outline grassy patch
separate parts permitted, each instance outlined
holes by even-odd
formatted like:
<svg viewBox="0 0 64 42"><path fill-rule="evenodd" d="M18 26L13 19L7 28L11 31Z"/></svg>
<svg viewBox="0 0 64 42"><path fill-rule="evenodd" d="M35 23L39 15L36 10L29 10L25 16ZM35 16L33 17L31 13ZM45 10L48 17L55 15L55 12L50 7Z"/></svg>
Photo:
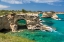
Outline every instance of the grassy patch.
<svg viewBox="0 0 64 42"><path fill-rule="evenodd" d="M8 34L6 34L0 33L0 42L36 42L31 40L21 37L13 36L12 36Z"/></svg>

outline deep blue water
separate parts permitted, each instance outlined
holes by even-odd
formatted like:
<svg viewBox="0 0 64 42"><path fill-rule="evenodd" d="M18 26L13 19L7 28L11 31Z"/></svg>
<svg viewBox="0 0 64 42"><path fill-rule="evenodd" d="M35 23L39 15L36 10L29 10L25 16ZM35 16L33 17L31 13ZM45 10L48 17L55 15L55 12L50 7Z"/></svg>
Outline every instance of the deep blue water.
<svg viewBox="0 0 64 42"><path fill-rule="evenodd" d="M38 30L33 31L29 30L24 30L23 32L13 33L11 33L15 36L17 36L27 38L31 40L35 40L35 42L64 42L64 23L63 18L64 20L64 14L58 14L58 17L62 19L63 20L55 20L51 18L44 18L40 17L43 15L41 14L39 14L40 19L44 20L46 22L42 22L43 24L53 27L51 28L56 28L56 31L52 32L46 32Z"/></svg>

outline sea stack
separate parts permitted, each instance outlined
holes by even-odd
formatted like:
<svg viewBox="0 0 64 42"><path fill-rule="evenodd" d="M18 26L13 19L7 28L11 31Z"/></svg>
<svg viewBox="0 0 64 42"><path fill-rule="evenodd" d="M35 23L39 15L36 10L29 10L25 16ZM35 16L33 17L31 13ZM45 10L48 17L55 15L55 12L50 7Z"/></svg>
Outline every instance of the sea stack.
<svg viewBox="0 0 64 42"><path fill-rule="evenodd" d="M56 12L44 12L42 17L45 18L50 18L57 19L59 17L54 13Z"/></svg>

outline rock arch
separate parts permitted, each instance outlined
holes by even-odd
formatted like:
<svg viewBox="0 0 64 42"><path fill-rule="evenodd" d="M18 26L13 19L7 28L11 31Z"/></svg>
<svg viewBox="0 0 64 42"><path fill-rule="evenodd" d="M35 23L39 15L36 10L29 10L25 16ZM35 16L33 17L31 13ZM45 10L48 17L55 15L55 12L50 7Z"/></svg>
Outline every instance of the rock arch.
<svg viewBox="0 0 64 42"><path fill-rule="evenodd" d="M17 24L18 29L27 29L27 23L25 19L17 19L15 23Z"/></svg>
<svg viewBox="0 0 64 42"><path fill-rule="evenodd" d="M7 29L11 29L12 30L12 32L15 32L19 27L17 23L18 20L25 20L26 21L26 25L23 26L26 27L25 29L28 29L27 27L28 27L28 25L31 25L35 23L36 24L40 22L38 20L40 19L38 18L38 14L37 15L33 15L33 16L29 14L15 14L14 12L13 14L5 15L4 16L0 17L1 20L0 21L2 20L3 22L1 22L4 25L4 20L9 22L6 22L6 27ZM0 26L0 29L2 29L1 27L2 27L2 25ZM20 26L22 30L22 26ZM7 25L7 23L10 25ZM3 26L3 28L6 28ZM33 23L31 24L31 23ZM5 19L6 19L6 20ZM9 27L9 28L8 28Z"/></svg>

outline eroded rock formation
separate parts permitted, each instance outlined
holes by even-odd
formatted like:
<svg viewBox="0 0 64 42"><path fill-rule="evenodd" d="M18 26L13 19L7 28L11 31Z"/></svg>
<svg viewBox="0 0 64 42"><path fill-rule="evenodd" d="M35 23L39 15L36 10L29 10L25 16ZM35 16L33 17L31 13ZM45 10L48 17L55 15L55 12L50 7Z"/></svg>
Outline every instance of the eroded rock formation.
<svg viewBox="0 0 64 42"><path fill-rule="evenodd" d="M26 24L25 25L27 26L27 29L41 29L42 30L43 29L43 30L48 30L47 28L44 27L40 27L44 25L40 25L40 20L39 20L38 14L36 14L36 15L32 14L30 15L30 14L15 14L14 12L13 14L5 15L4 16L0 16L0 30L4 28L4 29L11 29L12 30L12 32L16 32L18 28L17 20L22 19L26 20ZM46 15L44 14L44 16L43 17L53 17L52 13L49 13L47 14ZM57 17L54 17L54 18L57 18ZM23 27L20 27L23 28ZM51 15L50 14L51 14Z"/></svg>
<svg viewBox="0 0 64 42"><path fill-rule="evenodd" d="M38 18L38 14L33 16L32 15L27 15L27 14L15 14L14 12L13 14L5 15L4 16L0 16L0 30L4 28L4 29L11 29L12 30L12 32L14 32L17 31L18 28L18 25L17 25L17 20L22 19L26 20L27 23L26 23L26 26L28 27L28 25L31 25L35 23L35 24L39 22L37 21L39 18ZM33 23L31 24L31 23ZM28 29L28 28L27 29Z"/></svg>
<svg viewBox="0 0 64 42"><path fill-rule="evenodd" d="M55 19L59 17L54 13L56 12L44 12L42 17L47 18L51 18Z"/></svg>

